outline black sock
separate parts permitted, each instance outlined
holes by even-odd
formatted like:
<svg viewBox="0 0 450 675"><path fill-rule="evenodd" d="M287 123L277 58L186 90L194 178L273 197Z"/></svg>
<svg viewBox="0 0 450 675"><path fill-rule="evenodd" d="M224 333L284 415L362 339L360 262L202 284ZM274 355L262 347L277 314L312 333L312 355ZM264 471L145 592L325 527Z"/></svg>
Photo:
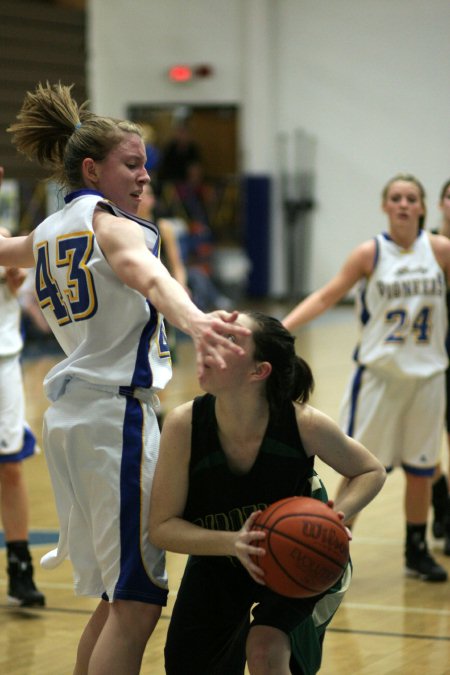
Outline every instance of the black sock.
<svg viewBox="0 0 450 675"><path fill-rule="evenodd" d="M406 536L406 542L407 548L412 548L420 550L426 547L426 523L422 524L413 524L407 523Z"/></svg>
<svg viewBox="0 0 450 675"><path fill-rule="evenodd" d="M29 551L28 542L27 540L18 540L16 541L12 541L6 542L7 554L8 559L13 557L22 562L31 562L31 556Z"/></svg>

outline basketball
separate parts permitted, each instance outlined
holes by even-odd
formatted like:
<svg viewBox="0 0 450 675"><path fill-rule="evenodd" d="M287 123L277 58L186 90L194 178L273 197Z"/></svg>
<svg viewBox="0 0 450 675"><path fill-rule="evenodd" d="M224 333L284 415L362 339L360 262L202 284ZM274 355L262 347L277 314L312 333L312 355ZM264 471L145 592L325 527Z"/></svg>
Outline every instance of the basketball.
<svg viewBox="0 0 450 675"><path fill-rule="evenodd" d="M265 509L256 519L253 529L266 531L266 539L256 544L266 550L265 556L252 558L265 572L264 581L270 589L282 595L293 598L303 598L317 595L331 588L341 576L349 560L349 541L347 533L337 514L326 504L316 499L305 497L291 497L276 502Z"/></svg>

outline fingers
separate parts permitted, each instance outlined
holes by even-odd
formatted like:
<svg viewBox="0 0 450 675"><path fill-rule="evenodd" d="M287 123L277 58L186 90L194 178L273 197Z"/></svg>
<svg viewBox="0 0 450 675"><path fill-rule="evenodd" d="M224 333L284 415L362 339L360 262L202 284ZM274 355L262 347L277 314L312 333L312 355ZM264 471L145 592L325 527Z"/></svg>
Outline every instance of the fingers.
<svg viewBox="0 0 450 675"><path fill-rule="evenodd" d="M224 333L228 335L241 335L243 336L251 334L251 330L241 324L235 322L238 315L238 312L231 314L224 312L218 312L216 313L212 313L211 318L212 318L211 323L216 331L222 334Z"/></svg>
<svg viewBox="0 0 450 675"><path fill-rule="evenodd" d="M215 315L223 321L231 323L236 321L237 318L239 314L238 310L234 310L229 312L225 310L217 310L211 313Z"/></svg>
<svg viewBox="0 0 450 675"><path fill-rule="evenodd" d="M256 511L252 512L244 524L243 529L249 531L251 530L255 520L256 520L261 513L261 509ZM263 532L259 530L255 530L252 534L259 534L263 533Z"/></svg>

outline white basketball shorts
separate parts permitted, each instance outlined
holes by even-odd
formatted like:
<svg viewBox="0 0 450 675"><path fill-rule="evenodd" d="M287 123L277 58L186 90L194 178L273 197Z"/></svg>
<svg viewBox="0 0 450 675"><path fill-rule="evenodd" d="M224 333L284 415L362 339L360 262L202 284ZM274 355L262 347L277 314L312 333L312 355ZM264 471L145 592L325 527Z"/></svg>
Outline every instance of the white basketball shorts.
<svg viewBox="0 0 450 675"><path fill-rule="evenodd" d="M385 373L381 376L369 368L358 367L351 378L343 402L341 412L341 427L346 433L362 443L388 468L402 465L407 471L423 475L432 475L435 466L439 460L444 423L445 403L445 372L440 373L428 378L388 378Z"/></svg>
<svg viewBox="0 0 450 675"><path fill-rule="evenodd" d="M134 398L91 388L88 384L76 379L69 383L64 394L46 411L44 422L44 446L53 486L60 525L60 537L57 549L42 558L41 563L44 567L54 567L68 556L73 566L76 594L103 597L111 602L115 600L134 600L165 606L167 599L167 577L165 569L165 553L151 544L148 538L148 515L151 486L159 448L159 429L155 413L151 405Z"/></svg>
<svg viewBox="0 0 450 675"><path fill-rule="evenodd" d="M25 414L22 375L19 354L14 356L0 357L0 455L9 455L17 453L21 450L24 442L24 418Z"/></svg>

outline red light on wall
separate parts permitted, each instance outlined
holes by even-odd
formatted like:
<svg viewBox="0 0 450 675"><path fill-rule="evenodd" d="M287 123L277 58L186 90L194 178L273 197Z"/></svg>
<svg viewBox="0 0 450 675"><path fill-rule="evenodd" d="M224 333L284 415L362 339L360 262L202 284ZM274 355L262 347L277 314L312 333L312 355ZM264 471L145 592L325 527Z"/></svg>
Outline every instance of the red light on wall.
<svg viewBox="0 0 450 675"><path fill-rule="evenodd" d="M169 77L171 81L178 82L186 82L192 79L193 75L192 69L186 65L177 64L179 65L172 66L169 70Z"/></svg>

